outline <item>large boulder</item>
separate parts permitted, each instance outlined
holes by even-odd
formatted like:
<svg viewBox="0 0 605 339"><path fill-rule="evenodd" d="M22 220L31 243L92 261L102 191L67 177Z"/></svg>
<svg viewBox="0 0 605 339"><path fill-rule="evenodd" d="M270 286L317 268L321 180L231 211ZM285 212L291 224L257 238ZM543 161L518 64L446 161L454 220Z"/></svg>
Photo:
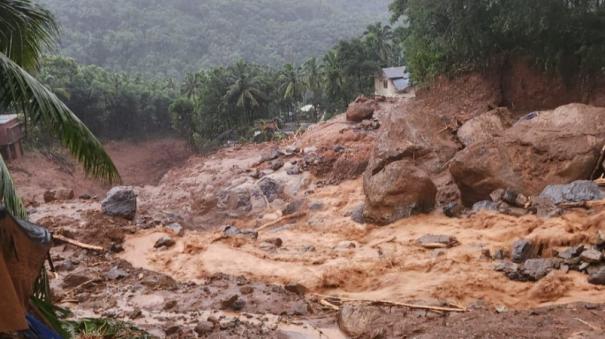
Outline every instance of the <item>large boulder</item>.
<svg viewBox="0 0 605 339"><path fill-rule="evenodd" d="M488 200L490 193L500 188L509 188L526 195L538 195L548 184L564 184L574 181L589 178L596 165L605 139L605 109L579 104L570 104L551 111L534 112L521 119L499 137L481 141L471 145L457 154L450 164L450 171L461 192L463 201L468 207L477 201Z"/></svg>
<svg viewBox="0 0 605 339"><path fill-rule="evenodd" d="M469 120L460 127L457 132L458 139L466 146L468 146L478 142L487 141L497 136L502 135L505 130L511 127L514 122L513 113L506 108L497 108L497 109L487 112Z"/></svg>
<svg viewBox="0 0 605 339"><path fill-rule="evenodd" d="M429 212L434 208L436 199L437 189L434 183L425 171L415 165L413 161L408 159L390 163L377 173L367 172L364 177L364 190L366 197L366 207L364 213L366 220L379 224L387 224L416 213Z"/></svg>
<svg viewBox="0 0 605 339"><path fill-rule="evenodd" d="M364 120L372 118L375 110L377 109L377 103L373 100L364 96L360 96L353 102L349 105L346 113L346 117L348 121L356 122L360 122Z"/></svg>
<svg viewBox="0 0 605 339"><path fill-rule="evenodd" d="M550 185L546 187L539 197L543 199L548 199L556 204L597 200L605 198L605 196L598 185L592 181L586 180L581 181L576 181L566 185Z"/></svg>
<svg viewBox="0 0 605 339"><path fill-rule="evenodd" d="M126 186L119 186L111 189L107 194L106 198L102 201L101 205L103 213L110 216L122 217L132 221L135 217L137 206L137 196L132 187Z"/></svg>

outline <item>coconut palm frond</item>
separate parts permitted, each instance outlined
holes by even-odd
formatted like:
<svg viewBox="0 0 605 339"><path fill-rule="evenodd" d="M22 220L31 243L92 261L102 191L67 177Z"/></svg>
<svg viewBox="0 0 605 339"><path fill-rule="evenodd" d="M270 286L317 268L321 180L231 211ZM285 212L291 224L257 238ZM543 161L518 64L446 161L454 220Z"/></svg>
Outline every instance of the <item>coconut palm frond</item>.
<svg viewBox="0 0 605 339"><path fill-rule="evenodd" d="M0 51L16 63L27 69L35 68L38 64L39 57L45 49L53 45L58 32L58 27L52 14L45 9L29 0L4 0L0 2Z"/></svg>
<svg viewBox="0 0 605 339"><path fill-rule="evenodd" d="M27 219L27 212L21 200L17 194L12 178L4 160L0 154L0 200L3 200L6 209L13 215L18 218L23 219Z"/></svg>
<svg viewBox="0 0 605 339"><path fill-rule="evenodd" d="M59 138L62 143L83 166L86 173L109 182L119 182L120 178L117 170L111 159L104 150L101 144L86 126L53 93L17 64L0 52L0 78L2 82L0 86L0 106L8 107L15 106L23 110L25 115L34 121L41 121Z"/></svg>

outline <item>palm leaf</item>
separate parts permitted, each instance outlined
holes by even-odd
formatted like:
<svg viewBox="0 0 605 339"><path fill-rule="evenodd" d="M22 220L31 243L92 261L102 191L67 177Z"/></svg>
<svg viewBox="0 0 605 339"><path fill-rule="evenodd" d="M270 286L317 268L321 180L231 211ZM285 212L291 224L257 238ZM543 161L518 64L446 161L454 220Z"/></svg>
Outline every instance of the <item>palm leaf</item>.
<svg viewBox="0 0 605 339"><path fill-rule="evenodd" d="M18 196L12 178L4 160L0 154L0 200L3 200L6 208L12 215L18 218L23 219L27 219L27 213L25 208L21 200Z"/></svg>
<svg viewBox="0 0 605 339"><path fill-rule="evenodd" d="M0 3L0 52L4 54L16 63L27 69L31 69L36 67L38 63L39 57L45 49L51 47L54 43L58 31L58 27L51 13L29 0L2 0Z"/></svg>
<svg viewBox="0 0 605 339"><path fill-rule="evenodd" d="M4 54L0 53L0 106L9 107L14 106L21 109L27 117L36 122L42 121L48 129L59 138L62 143L83 166L86 173L109 182L119 182L120 178L117 170L111 159L104 150L101 144L85 125L54 94L23 69Z"/></svg>

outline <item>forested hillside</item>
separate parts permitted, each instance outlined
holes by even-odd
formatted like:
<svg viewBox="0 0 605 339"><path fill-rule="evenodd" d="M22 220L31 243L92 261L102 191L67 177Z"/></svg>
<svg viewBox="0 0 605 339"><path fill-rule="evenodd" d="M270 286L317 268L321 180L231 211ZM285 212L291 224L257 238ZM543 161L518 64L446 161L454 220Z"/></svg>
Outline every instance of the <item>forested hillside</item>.
<svg viewBox="0 0 605 339"><path fill-rule="evenodd" d="M389 0L368 1L364 0L229 0L170 0L38 0L56 15L62 26L60 52L82 63L103 66L114 70L168 76L181 76L186 72L196 71L203 67L229 64L240 59L260 64L277 65L288 63L299 64L310 57L322 55L341 39L347 39L361 34L369 23L387 20Z"/></svg>

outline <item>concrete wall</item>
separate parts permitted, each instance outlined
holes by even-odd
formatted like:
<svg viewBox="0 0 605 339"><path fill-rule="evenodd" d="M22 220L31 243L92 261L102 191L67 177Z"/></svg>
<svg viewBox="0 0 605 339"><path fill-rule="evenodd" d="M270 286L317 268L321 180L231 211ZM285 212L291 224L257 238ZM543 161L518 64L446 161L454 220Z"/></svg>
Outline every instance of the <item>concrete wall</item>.
<svg viewBox="0 0 605 339"><path fill-rule="evenodd" d="M393 97L400 96L401 94L397 92L393 83L391 80L385 79L381 77L375 77L375 95L383 96L388 97ZM385 89L385 87L385 80L387 85Z"/></svg>

